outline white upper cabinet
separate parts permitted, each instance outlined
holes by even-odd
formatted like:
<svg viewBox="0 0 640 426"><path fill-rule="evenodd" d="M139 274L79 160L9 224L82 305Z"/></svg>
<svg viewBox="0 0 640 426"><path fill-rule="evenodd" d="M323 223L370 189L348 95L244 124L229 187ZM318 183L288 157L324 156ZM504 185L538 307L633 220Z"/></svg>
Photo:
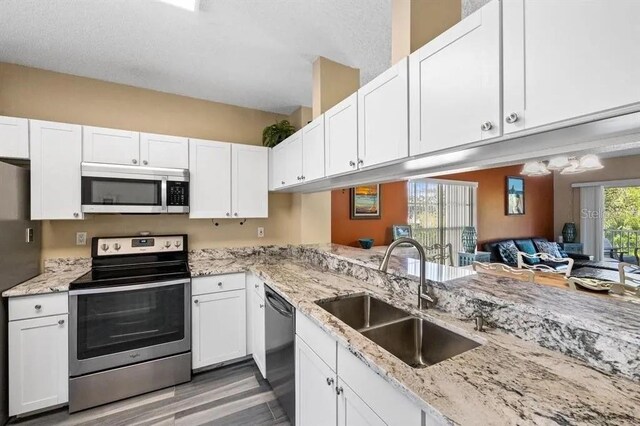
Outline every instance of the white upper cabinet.
<svg viewBox="0 0 640 426"><path fill-rule="evenodd" d="M325 166L326 176L332 176L356 170L358 157L358 125L357 104L358 100L357 93L353 94L330 109L324 114L325 132Z"/></svg>
<svg viewBox="0 0 640 426"><path fill-rule="evenodd" d="M640 102L640 85L637 77L640 73L640 57L638 53L640 1L581 0L511 0L503 2L504 98L504 118L513 123L505 122L505 133L559 122L634 104Z"/></svg>
<svg viewBox="0 0 640 426"><path fill-rule="evenodd" d="M399 159L408 156L408 62L405 58L358 90L358 141L359 167L367 167Z"/></svg>
<svg viewBox="0 0 640 426"><path fill-rule="evenodd" d="M500 2L492 1L412 54L409 59L410 89L410 155L428 153L501 136L500 87Z"/></svg>
<svg viewBox="0 0 640 426"><path fill-rule="evenodd" d="M303 174L303 153L302 130L301 129L282 143L286 142L285 151L284 178L285 186L301 183Z"/></svg>
<svg viewBox="0 0 640 426"><path fill-rule="evenodd" d="M268 147L234 144L232 145L231 180L232 208L234 217L241 217L264 218L268 217Z"/></svg>
<svg viewBox="0 0 640 426"><path fill-rule="evenodd" d="M146 166L164 168L174 168L187 169L189 166L189 142L188 138L155 134L140 133L140 155L141 165Z"/></svg>
<svg viewBox="0 0 640 426"><path fill-rule="evenodd" d="M138 165L140 161L139 133L130 131L123 130L83 126L83 132L82 157L83 161L113 164Z"/></svg>
<svg viewBox="0 0 640 426"><path fill-rule="evenodd" d="M29 128L28 119L0 116L0 157L6 158L29 159Z"/></svg>
<svg viewBox="0 0 640 426"><path fill-rule="evenodd" d="M325 177L325 117L322 115L305 126L302 130L302 181L306 182Z"/></svg>
<svg viewBox="0 0 640 426"><path fill-rule="evenodd" d="M190 139L189 152L190 188L190 218L259 218L268 217L268 179L269 167L268 148L257 146L194 139Z"/></svg>
<svg viewBox="0 0 640 426"><path fill-rule="evenodd" d="M82 149L82 128L78 125L30 120L31 184L31 220L58 219L82 219L81 206L81 171Z"/></svg>
<svg viewBox="0 0 640 426"><path fill-rule="evenodd" d="M190 218L222 218L231 216L231 150L232 144L228 143L195 139L191 139L189 150L190 192L190 205L189 214Z"/></svg>
<svg viewBox="0 0 640 426"><path fill-rule="evenodd" d="M270 150L270 173L271 189L274 190L285 186L286 160L286 140L285 140Z"/></svg>

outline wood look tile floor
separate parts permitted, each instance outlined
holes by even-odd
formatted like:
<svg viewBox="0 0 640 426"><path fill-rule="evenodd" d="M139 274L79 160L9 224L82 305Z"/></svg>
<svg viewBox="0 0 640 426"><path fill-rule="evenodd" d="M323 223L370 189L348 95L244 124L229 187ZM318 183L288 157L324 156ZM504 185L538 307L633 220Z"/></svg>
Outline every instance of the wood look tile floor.
<svg viewBox="0 0 640 426"><path fill-rule="evenodd" d="M69 414L66 407L52 412L21 419L13 419L8 425L28 426L77 425L116 425L120 426L181 425L189 426L204 425L291 425L268 383L263 379L252 360L195 375L191 382L72 414Z"/></svg>

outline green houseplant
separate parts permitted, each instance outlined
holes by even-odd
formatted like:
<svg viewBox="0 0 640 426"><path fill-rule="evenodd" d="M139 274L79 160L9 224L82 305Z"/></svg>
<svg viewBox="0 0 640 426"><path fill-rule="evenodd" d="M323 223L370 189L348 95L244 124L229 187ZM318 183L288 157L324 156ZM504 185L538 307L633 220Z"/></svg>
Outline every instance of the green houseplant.
<svg viewBox="0 0 640 426"><path fill-rule="evenodd" d="M262 142L264 146L269 147L274 147L291 135L296 131L295 127L287 120L282 120L264 128L263 133Z"/></svg>

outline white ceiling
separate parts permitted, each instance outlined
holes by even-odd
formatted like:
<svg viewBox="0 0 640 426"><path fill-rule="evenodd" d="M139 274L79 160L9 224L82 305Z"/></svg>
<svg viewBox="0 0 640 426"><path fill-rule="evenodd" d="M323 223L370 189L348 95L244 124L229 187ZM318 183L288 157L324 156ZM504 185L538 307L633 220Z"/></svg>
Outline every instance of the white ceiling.
<svg viewBox="0 0 640 426"><path fill-rule="evenodd" d="M361 83L367 82L390 65L391 35L391 0L202 0L199 12L191 12L157 0L0 0L0 61L24 65L220 102L288 114L300 105L311 106L312 62L319 55L361 70Z"/></svg>

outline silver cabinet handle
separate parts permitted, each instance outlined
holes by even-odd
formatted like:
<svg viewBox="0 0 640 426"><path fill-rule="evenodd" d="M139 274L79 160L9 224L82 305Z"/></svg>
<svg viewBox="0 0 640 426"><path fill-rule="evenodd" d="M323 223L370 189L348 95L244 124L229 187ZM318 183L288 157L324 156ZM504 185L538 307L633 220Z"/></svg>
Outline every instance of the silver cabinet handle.
<svg viewBox="0 0 640 426"><path fill-rule="evenodd" d="M360 159L358 159L357 163L359 164L357 165L362 165L364 164L364 160Z"/></svg>
<svg viewBox="0 0 640 426"><path fill-rule="evenodd" d="M229 217L230 215L229 211L228 213L227 211L226 216Z"/></svg>
<svg viewBox="0 0 640 426"><path fill-rule="evenodd" d="M238 217L238 213L236 211L234 214L235 217Z"/></svg>
<svg viewBox="0 0 640 426"><path fill-rule="evenodd" d="M343 387L340 386L335 388L337 395L341 395L343 392Z"/></svg>
<svg viewBox="0 0 640 426"><path fill-rule="evenodd" d="M146 160L144 160L143 163L143 165L148 165L148 161Z"/></svg>
<svg viewBox="0 0 640 426"><path fill-rule="evenodd" d="M301 176L302 180L305 180L307 178L305 176Z"/></svg>
<svg viewBox="0 0 640 426"><path fill-rule="evenodd" d="M259 304L260 309L261 308L264 308L264 304Z"/></svg>
<svg viewBox="0 0 640 426"><path fill-rule="evenodd" d="M74 211L73 216L77 218L78 216L79 218L79 213L77 212L75 212Z"/></svg>
<svg viewBox="0 0 640 426"><path fill-rule="evenodd" d="M59 325L63 325L65 322L66 321L62 319L58 321L58 323Z"/></svg>
<svg viewBox="0 0 640 426"><path fill-rule="evenodd" d="M37 310L41 310L42 306L40 304L36 304L38 305L35 305L35 309Z"/></svg>
<svg viewBox="0 0 640 426"><path fill-rule="evenodd" d="M133 159L132 162L133 164L137 164L139 162L135 159Z"/></svg>
<svg viewBox="0 0 640 426"><path fill-rule="evenodd" d="M510 124L512 124L518 121L519 117L517 113L513 112L515 113L510 113L505 119L506 122Z"/></svg>
<svg viewBox="0 0 640 426"><path fill-rule="evenodd" d="M349 166L354 167L356 164L354 161L350 160L349 162Z"/></svg>
<svg viewBox="0 0 640 426"><path fill-rule="evenodd" d="M223 283L222 282L218 282L217 285L220 287L222 287Z"/></svg>
<svg viewBox="0 0 640 426"><path fill-rule="evenodd" d="M197 305L199 302L198 298L197 300L196 298L194 301L194 305L195 303Z"/></svg>
<svg viewBox="0 0 640 426"><path fill-rule="evenodd" d="M334 380L334 379L329 377L326 378L327 385L331 386L332 384L333 386Z"/></svg>
<svg viewBox="0 0 640 426"><path fill-rule="evenodd" d="M284 185L285 183L285 181L281 181L281 184Z"/></svg>
<svg viewBox="0 0 640 426"><path fill-rule="evenodd" d="M259 287L259 285L258 284L254 284L254 288L258 289Z"/></svg>
<svg viewBox="0 0 640 426"><path fill-rule="evenodd" d="M493 124L489 121L482 123L481 128L482 131L488 131L492 129L493 128Z"/></svg>

